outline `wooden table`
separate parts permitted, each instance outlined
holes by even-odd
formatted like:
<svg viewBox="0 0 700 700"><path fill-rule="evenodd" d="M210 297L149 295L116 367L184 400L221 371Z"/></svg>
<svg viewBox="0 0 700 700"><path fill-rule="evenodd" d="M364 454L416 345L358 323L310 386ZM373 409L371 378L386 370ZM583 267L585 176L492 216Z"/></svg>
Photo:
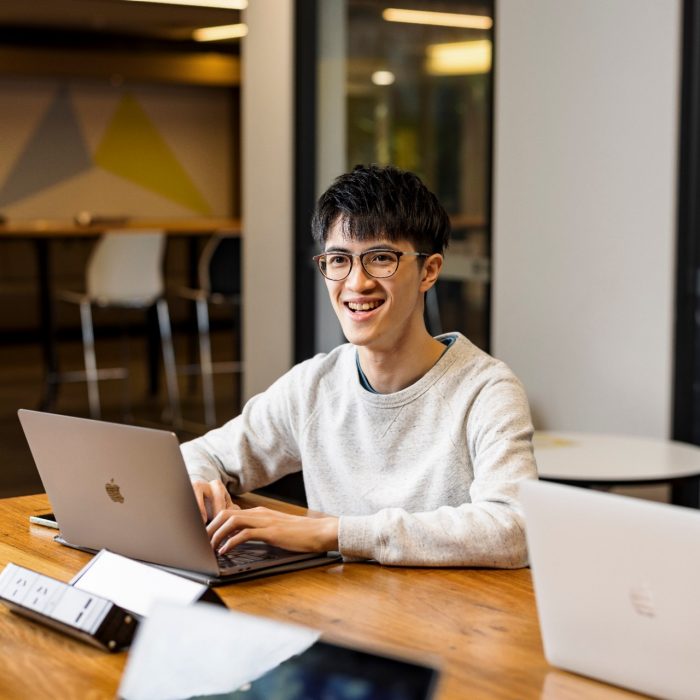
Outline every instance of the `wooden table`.
<svg viewBox="0 0 700 700"><path fill-rule="evenodd" d="M54 404L59 378L59 366L55 343L56 329L54 303L51 285L52 275L50 251L50 242L58 240L97 237L109 230L139 231L144 229L164 231L168 235L195 237L217 233L241 235L241 220L226 218L193 218L176 219L128 218L96 219L87 225L79 225L71 220L37 219L27 220L13 220L0 225L0 239L11 240L28 240L34 243L39 283L38 306L40 325L40 339L45 376L42 396L38 410L50 410ZM150 364L157 363L157 352L150 350ZM152 386L157 375L155 368L151 365Z"/></svg>
<svg viewBox="0 0 700 700"><path fill-rule="evenodd" d="M618 700L640 696L549 667L543 655L529 570L429 569L386 567L371 563L345 563L234 584L217 589L229 608L321 629L325 639L437 663L442 670L437 700L526 698ZM126 653L110 655L13 614L0 604L0 698L114 698L126 660ZM57 545L52 539L55 531L27 523L29 515L47 510L48 500L42 495L0 500L0 566L12 562L67 581L88 561L89 555ZM243 505L263 504L298 513L300 509L257 496L242 498Z"/></svg>
<svg viewBox="0 0 700 700"><path fill-rule="evenodd" d="M674 504L698 508L700 504L700 447L676 441L635 436L578 432L538 432L533 441L540 478L561 483L583 486L623 486L665 483L671 485L671 499Z"/></svg>

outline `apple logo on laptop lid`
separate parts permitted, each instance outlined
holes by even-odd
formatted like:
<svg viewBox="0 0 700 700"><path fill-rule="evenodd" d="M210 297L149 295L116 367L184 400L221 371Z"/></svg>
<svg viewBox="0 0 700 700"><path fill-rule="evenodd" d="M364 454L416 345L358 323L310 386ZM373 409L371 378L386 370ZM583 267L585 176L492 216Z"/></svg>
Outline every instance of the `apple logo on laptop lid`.
<svg viewBox="0 0 700 700"><path fill-rule="evenodd" d="M630 587L629 595L632 606L636 613L644 617L653 618L656 616L656 610L653 593L651 588L646 582Z"/></svg>
<svg viewBox="0 0 700 700"><path fill-rule="evenodd" d="M105 489L109 497L113 502L120 503L124 503L124 498L121 493L120 486L114 482L114 477L109 482L105 484Z"/></svg>

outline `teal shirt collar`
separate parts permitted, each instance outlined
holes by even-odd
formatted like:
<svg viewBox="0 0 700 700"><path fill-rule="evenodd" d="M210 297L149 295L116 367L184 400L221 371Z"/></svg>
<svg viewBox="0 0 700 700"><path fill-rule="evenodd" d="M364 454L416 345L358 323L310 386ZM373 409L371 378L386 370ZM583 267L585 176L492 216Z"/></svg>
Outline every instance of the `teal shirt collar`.
<svg viewBox="0 0 700 700"><path fill-rule="evenodd" d="M361 385L364 389L372 393L378 394L378 392L372 387L361 367L359 357L359 353L356 352L356 364L358 373L358 377ZM447 335L436 339L445 345L445 349L443 353L447 351L452 344L456 341L457 335Z"/></svg>

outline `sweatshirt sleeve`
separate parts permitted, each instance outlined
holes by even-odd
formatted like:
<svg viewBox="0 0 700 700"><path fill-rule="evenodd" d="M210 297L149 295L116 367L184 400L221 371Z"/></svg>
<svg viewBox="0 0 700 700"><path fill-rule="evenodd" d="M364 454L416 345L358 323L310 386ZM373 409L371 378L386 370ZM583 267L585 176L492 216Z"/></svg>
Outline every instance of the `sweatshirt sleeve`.
<svg viewBox="0 0 700 700"><path fill-rule="evenodd" d="M301 469L294 417L300 415L294 399L294 379L292 370L274 383L268 390L254 397L247 402L241 414L219 428L211 430L201 437L182 444L181 449L190 478L205 480L221 479L232 494L244 493L266 485L288 474Z"/></svg>
<svg viewBox="0 0 700 700"><path fill-rule="evenodd" d="M388 508L368 516L347 516L339 518L339 549L346 559L374 559L383 564L415 566L471 566L516 568L528 565L523 514L518 498L518 485L521 480L537 477L532 445L533 430L527 400L521 384L512 375L487 383L468 412L466 423L466 441L473 469L473 479L469 489L470 501L456 506L443 506L430 512L411 512L398 508Z"/></svg>

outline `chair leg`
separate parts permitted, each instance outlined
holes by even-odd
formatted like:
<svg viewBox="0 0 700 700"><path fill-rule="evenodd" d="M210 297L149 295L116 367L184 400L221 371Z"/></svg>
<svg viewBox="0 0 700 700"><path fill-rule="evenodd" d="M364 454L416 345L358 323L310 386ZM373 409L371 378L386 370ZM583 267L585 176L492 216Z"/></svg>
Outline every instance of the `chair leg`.
<svg viewBox="0 0 700 700"><path fill-rule="evenodd" d="M91 305L89 301L81 301L80 306L81 328L82 333L83 349L90 415L92 418L99 419L101 416L101 408L100 403L94 339L94 333L91 310Z"/></svg>
<svg viewBox="0 0 700 700"><path fill-rule="evenodd" d="M216 423L216 417L213 381L213 371L208 309L207 300L200 298L196 300L196 308L199 344L201 376L204 406L205 424L209 427L213 427Z"/></svg>
<svg viewBox="0 0 700 700"><path fill-rule="evenodd" d="M122 321L121 328L121 351L122 365L125 369L125 375L122 390L122 396L121 400L122 406L122 420L126 423L133 423L133 416L131 398L131 375L128 368L131 366L131 352L129 338L128 327L126 323Z"/></svg>
<svg viewBox="0 0 700 700"><path fill-rule="evenodd" d="M156 303L157 312L162 348L164 365L172 422L175 427L181 427L182 423L182 419L177 378L177 373L174 354L170 322L167 301L164 299L159 299Z"/></svg>

